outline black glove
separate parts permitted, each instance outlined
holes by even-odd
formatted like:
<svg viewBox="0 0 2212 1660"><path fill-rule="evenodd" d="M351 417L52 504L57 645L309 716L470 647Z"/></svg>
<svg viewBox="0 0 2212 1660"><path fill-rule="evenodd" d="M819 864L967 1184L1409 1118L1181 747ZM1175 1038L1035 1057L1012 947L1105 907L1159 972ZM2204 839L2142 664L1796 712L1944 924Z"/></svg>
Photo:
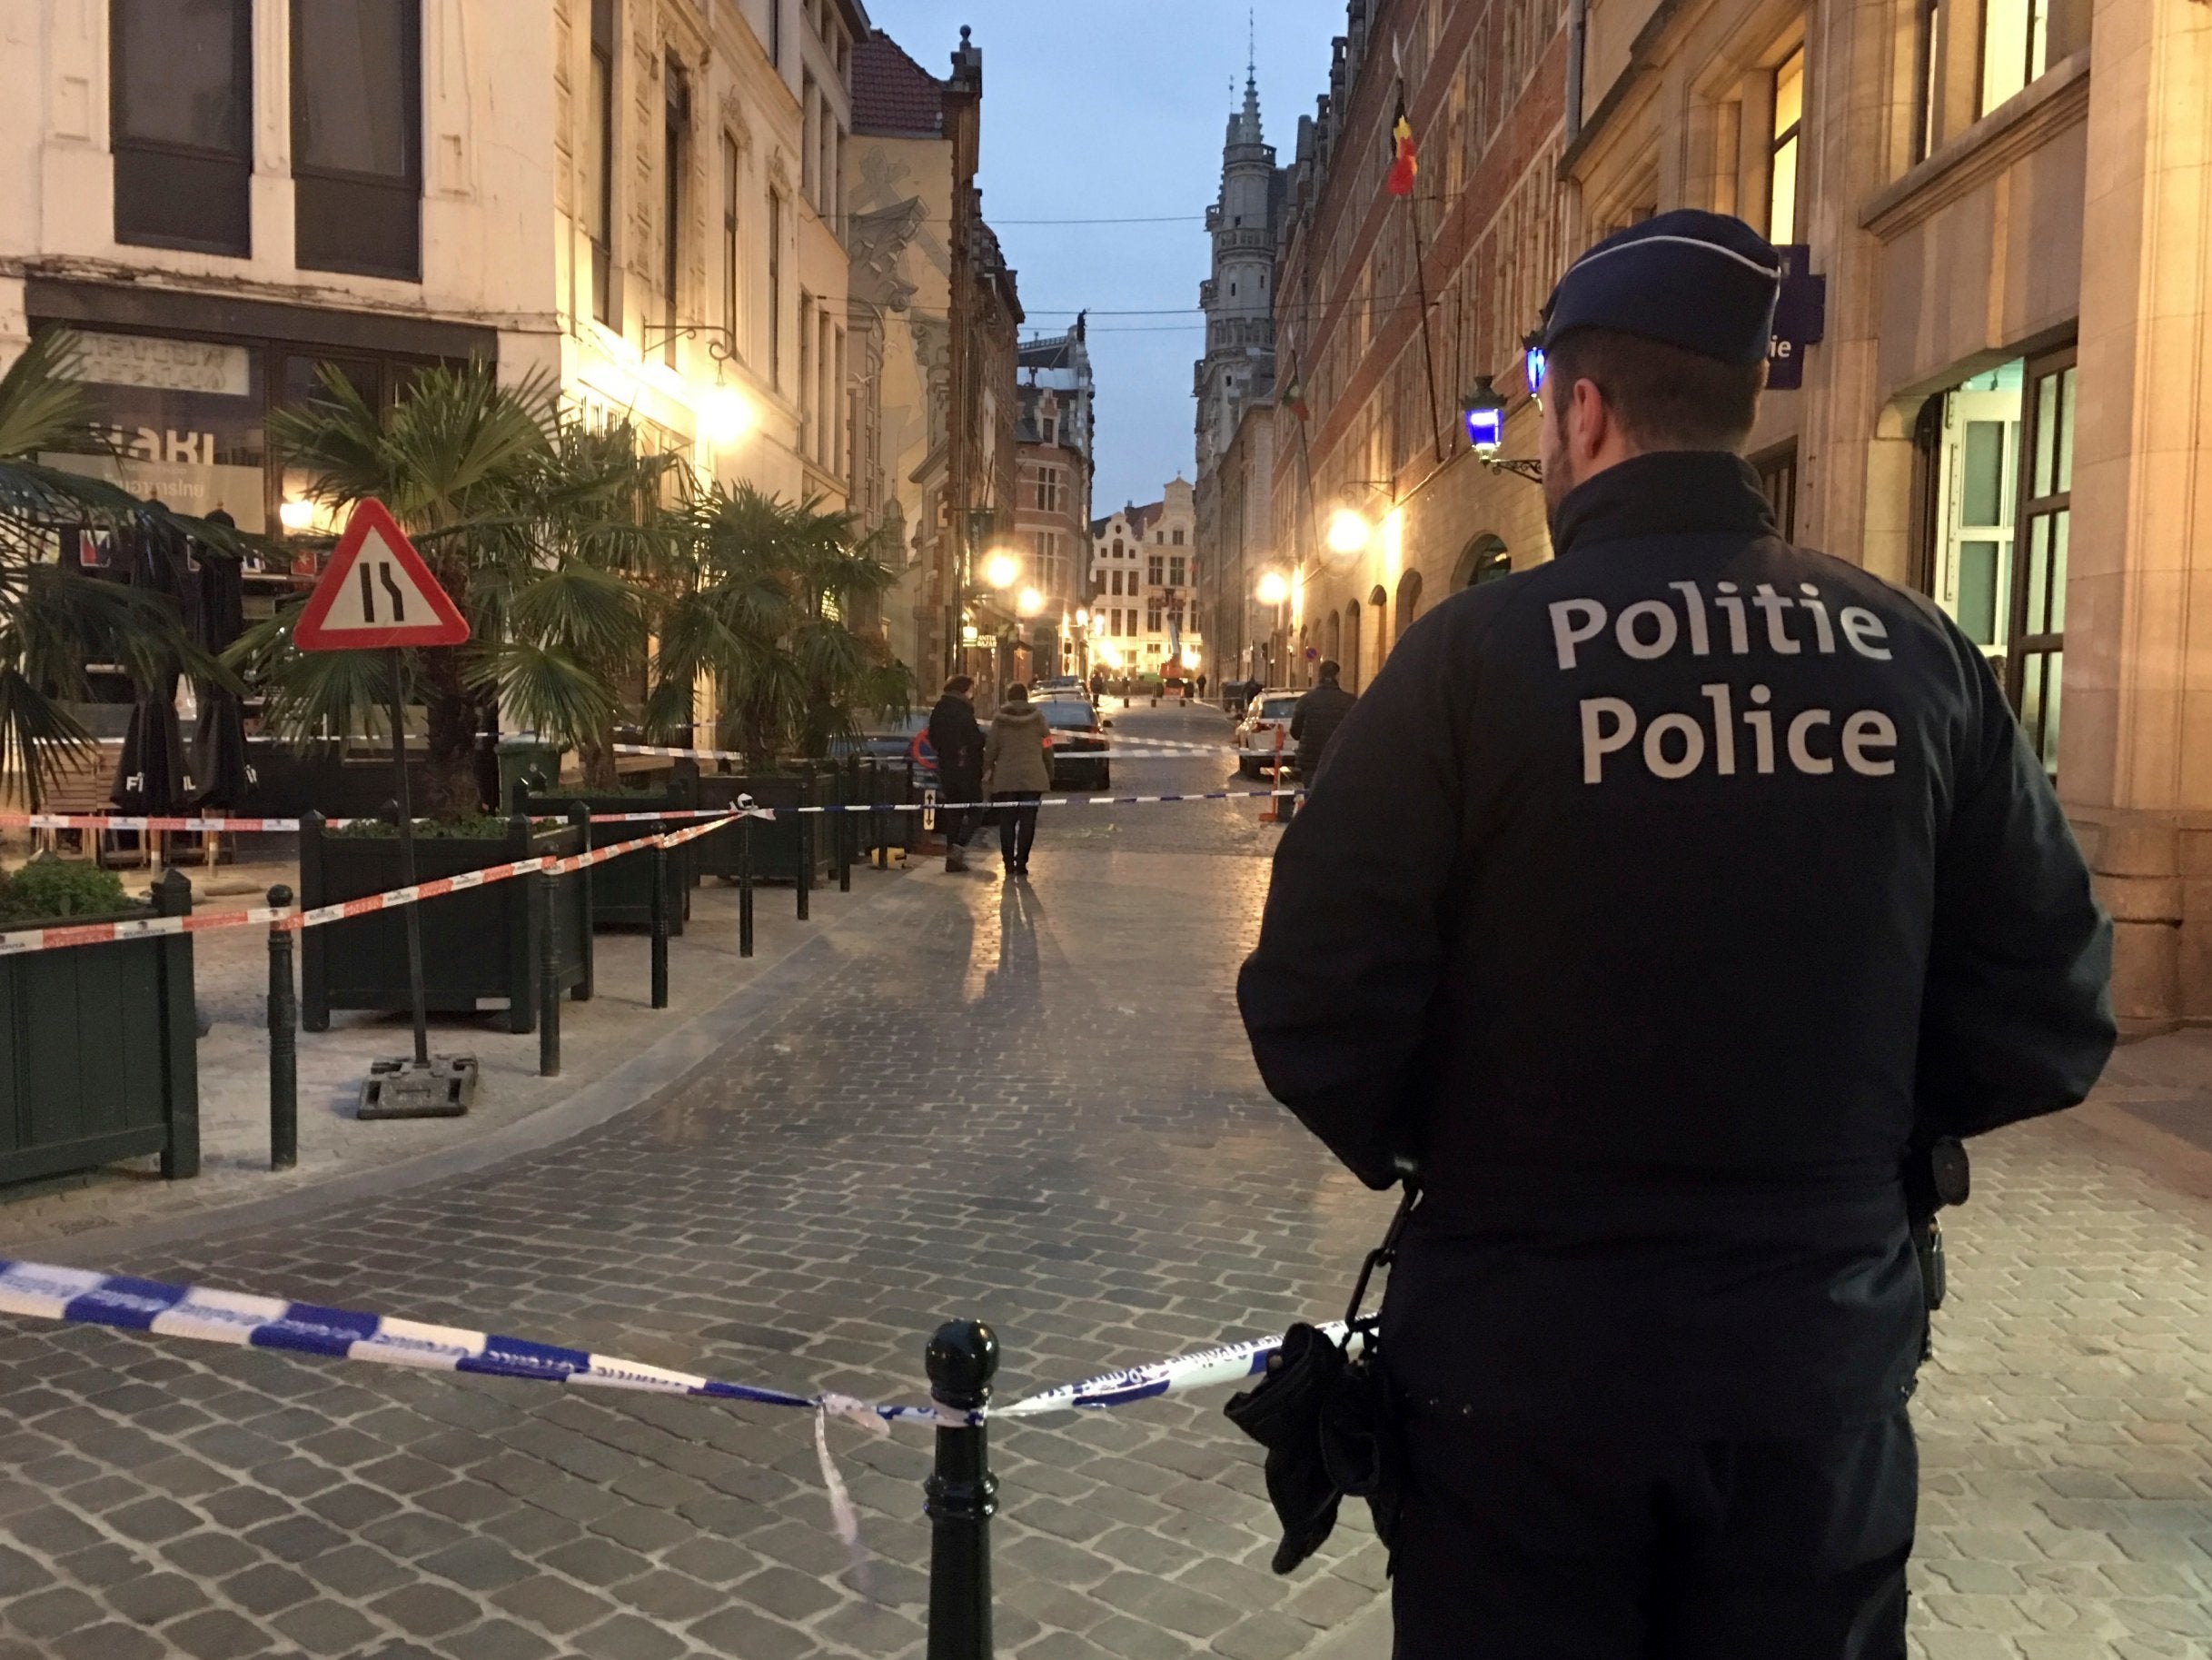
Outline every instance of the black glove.
<svg viewBox="0 0 2212 1660"><path fill-rule="evenodd" d="M1287 1575L1322 1546L1334 1530L1343 1495L1324 1452L1323 1416L1342 1391L1348 1363L1334 1339L1309 1324L1292 1325L1255 1388L1236 1394L1224 1409L1230 1421L1266 1449L1265 1471L1267 1494L1285 1532L1270 1565L1276 1575Z"/></svg>

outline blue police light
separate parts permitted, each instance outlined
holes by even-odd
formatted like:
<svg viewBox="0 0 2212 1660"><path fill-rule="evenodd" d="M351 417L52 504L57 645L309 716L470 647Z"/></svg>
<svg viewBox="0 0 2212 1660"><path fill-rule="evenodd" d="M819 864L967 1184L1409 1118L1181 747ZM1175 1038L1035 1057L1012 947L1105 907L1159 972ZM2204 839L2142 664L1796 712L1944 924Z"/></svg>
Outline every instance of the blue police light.
<svg viewBox="0 0 2212 1660"><path fill-rule="evenodd" d="M1486 460L1495 456L1503 445L1503 428L1505 402L1494 390L1491 376L1478 378L1475 391L1463 401L1463 413L1470 442L1477 455Z"/></svg>
<svg viewBox="0 0 2212 1660"><path fill-rule="evenodd" d="M1547 353L1542 346L1532 343L1524 348L1524 383L1531 396L1537 395L1542 388L1547 367Z"/></svg>

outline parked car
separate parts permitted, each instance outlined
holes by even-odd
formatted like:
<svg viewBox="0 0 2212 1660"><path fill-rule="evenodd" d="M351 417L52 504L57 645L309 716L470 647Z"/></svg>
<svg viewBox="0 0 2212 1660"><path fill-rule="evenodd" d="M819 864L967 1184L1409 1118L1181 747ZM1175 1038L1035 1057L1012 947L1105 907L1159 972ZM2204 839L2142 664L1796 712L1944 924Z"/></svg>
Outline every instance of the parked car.
<svg viewBox="0 0 2212 1660"><path fill-rule="evenodd" d="M1273 689L1261 691L1250 699L1234 738L1240 773L1246 777L1262 777L1275 761L1277 751L1276 732L1281 731L1281 763L1285 772L1294 770L1294 748L1288 732L1303 691L1293 689Z"/></svg>
<svg viewBox="0 0 2212 1660"><path fill-rule="evenodd" d="M1111 787L1111 763L1105 759L1085 760L1086 755L1096 755L1109 748L1110 741L1105 734L1112 723L1100 718L1096 707L1086 698L1056 697L1039 701L1037 705L1047 724L1052 784L1056 789L1107 790Z"/></svg>
<svg viewBox="0 0 2212 1660"><path fill-rule="evenodd" d="M1038 681L1033 690L1033 696L1039 701L1060 697L1085 698L1086 689L1081 678L1071 675L1060 675L1044 678Z"/></svg>
<svg viewBox="0 0 2212 1660"><path fill-rule="evenodd" d="M852 738L834 738L829 751L836 760L850 755L892 760L908 757L916 761L918 771L934 780L937 764L936 755L927 738L929 712L918 711L899 719L877 722Z"/></svg>

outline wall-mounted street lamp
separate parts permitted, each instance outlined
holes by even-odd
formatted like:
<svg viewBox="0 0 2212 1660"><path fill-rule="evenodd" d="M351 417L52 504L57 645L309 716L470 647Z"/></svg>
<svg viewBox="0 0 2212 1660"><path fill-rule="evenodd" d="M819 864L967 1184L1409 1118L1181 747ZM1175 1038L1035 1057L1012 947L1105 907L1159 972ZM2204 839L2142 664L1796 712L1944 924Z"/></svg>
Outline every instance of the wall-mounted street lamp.
<svg viewBox="0 0 2212 1660"><path fill-rule="evenodd" d="M750 400L738 388L719 383L707 392L698 406L701 436L719 449L735 444L753 431L758 422L758 413Z"/></svg>
<svg viewBox="0 0 2212 1660"><path fill-rule="evenodd" d="M1014 555L1007 552L1001 550L990 553L985 562L983 574L988 586L1001 591L1012 586L1019 576L1019 563Z"/></svg>
<svg viewBox="0 0 2212 1660"><path fill-rule="evenodd" d="M669 324L644 324L640 339L641 353L650 353L655 345L683 338L704 338L709 361L720 363L736 360L738 356L733 333L723 325L697 323Z"/></svg>
<svg viewBox="0 0 2212 1660"><path fill-rule="evenodd" d="M1017 607L1018 613L1025 618L1034 618L1041 612L1044 605L1044 598L1040 591L1033 587L1025 587L1017 597Z"/></svg>
<svg viewBox="0 0 2212 1660"><path fill-rule="evenodd" d="M1331 552L1343 556L1355 555L1366 548L1372 537L1373 527L1364 514L1348 506L1334 511L1328 521L1324 536L1325 544Z"/></svg>
<svg viewBox="0 0 2212 1660"><path fill-rule="evenodd" d="M1542 482L1542 464L1538 461L1501 456L1506 400L1495 391L1492 376L1478 376L1474 391L1463 400L1462 410L1470 443L1478 459L1492 471L1511 472L1534 482Z"/></svg>
<svg viewBox="0 0 2212 1660"><path fill-rule="evenodd" d="M1286 577L1279 571L1270 571L1263 574L1257 586L1255 596L1260 603L1278 606L1288 601L1291 586Z"/></svg>

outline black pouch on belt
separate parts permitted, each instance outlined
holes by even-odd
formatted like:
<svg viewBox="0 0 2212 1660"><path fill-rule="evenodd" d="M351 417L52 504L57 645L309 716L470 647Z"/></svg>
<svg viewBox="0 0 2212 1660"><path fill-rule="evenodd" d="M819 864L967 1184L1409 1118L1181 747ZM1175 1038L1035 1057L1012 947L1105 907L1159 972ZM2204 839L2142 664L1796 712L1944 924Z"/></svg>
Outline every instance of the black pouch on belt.
<svg viewBox="0 0 2212 1660"><path fill-rule="evenodd" d="M1235 1395L1224 1409L1232 1423L1267 1449L1265 1469L1267 1494L1285 1532L1270 1565L1276 1574L1288 1575L1319 1548L1332 1534L1344 1496L1366 1498L1379 1535L1388 1546L1394 1537L1398 1510L1400 1465L1390 1392L1376 1345L1376 1319L1361 1317L1360 1307L1374 1271L1393 1261L1405 1224L1419 1198L1411 1178L1384 1243L1365 1259L1345 1318L1346 1342L1341 1346L1329 1332L1302 1322L1290 1327L1256 1387Z"/></svg>

